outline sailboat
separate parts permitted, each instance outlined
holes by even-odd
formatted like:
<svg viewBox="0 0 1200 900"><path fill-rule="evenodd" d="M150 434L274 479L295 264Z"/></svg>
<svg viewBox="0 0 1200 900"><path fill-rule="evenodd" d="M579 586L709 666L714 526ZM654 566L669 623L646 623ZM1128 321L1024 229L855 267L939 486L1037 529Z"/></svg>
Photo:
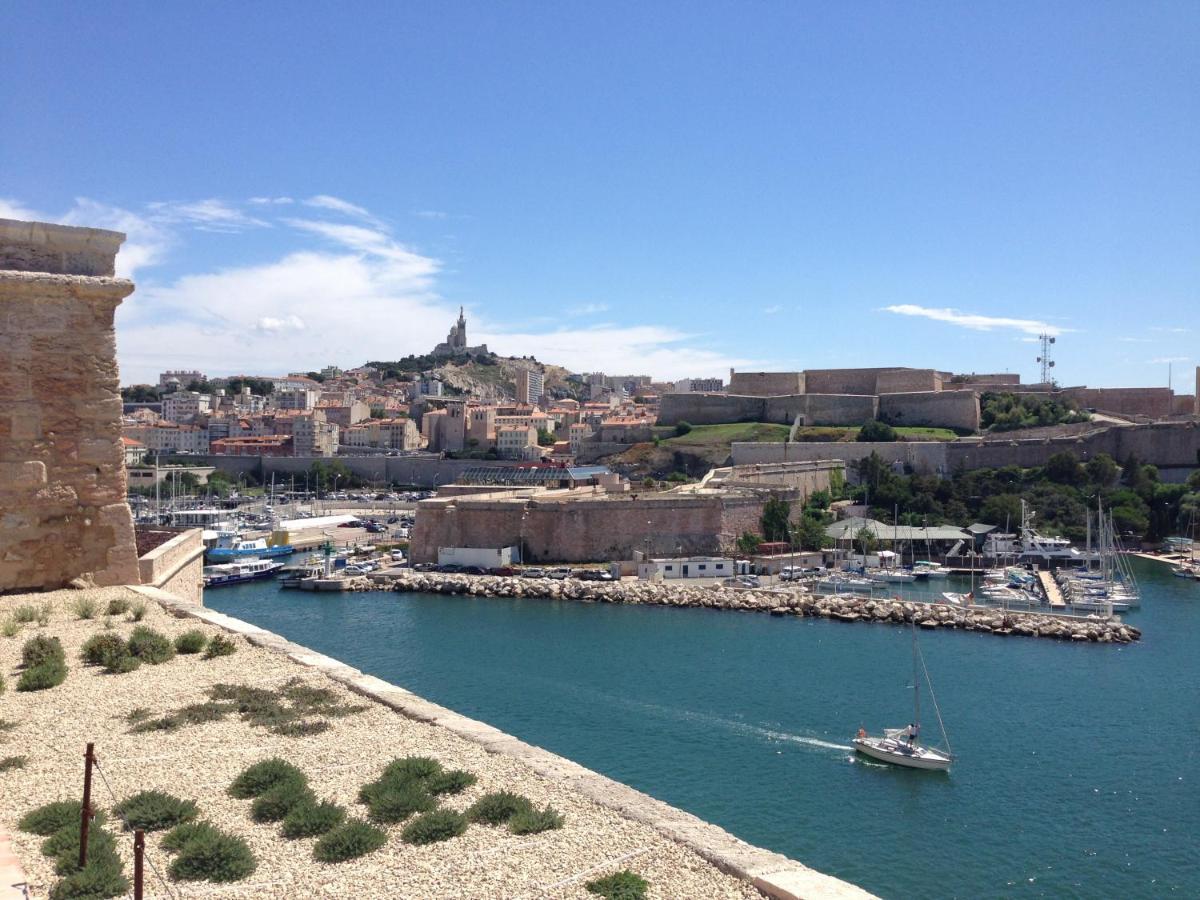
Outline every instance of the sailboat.
<svg viewBox="0 0 1200 900"><path fill-rule="evenodd" d="M925 665L917 641L915 617L911 624L913 656L914 718L908 727L896 729L885 729L882 737L871 736L862 727L852 742L856 751L877 760L905 767L930 770L948 771L954 758L949 748L949 743ZM946 750L924 745L920 739L920 676L922 672L928 686Z"/></svg>

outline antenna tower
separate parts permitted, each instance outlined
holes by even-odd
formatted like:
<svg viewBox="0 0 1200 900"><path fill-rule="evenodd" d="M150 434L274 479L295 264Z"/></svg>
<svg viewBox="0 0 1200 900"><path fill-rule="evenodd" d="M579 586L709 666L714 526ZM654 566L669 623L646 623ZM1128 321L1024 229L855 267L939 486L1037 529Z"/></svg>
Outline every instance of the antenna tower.
<svg viewBox="0 0 1200 900"><path fill-rule="evenodd" d="M1041 343L1041 355L1037 357L1037 361L1041 366L1041 384L1047 384L1051 383L1051 377L1050 370L1055 366L1055 362L1050 358L1050 346L1056 343L1056 338L1046 333L1039 335Z"/></svg>

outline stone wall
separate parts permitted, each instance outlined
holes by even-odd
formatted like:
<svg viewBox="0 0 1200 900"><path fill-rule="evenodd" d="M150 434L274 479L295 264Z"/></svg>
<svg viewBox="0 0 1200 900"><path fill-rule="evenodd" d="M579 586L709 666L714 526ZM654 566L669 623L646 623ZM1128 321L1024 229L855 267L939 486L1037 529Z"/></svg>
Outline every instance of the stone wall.
<svg viewBox="0 0 1200 900"><path fill-rule="evenodd" d="M765 397L753 397L740 395L687 393L662 395L658 423L669 426L685 420L693 425L744 422L769 422L791 425L798 415L805 425L837 425L856 426L877 415L877 398L872 395L842 395L800 394Z"/></svg>
<svg viewBox="0 0 1200 900"><path fill-rule="evenodd" d="M805 375L801 372L731 372L728 393L760 397L797 394L806 393Z"/></svg>
<svg viewBox="0 0 1200 900"><path fill-rule="evenodd" d="M115 255L125 236L115 232L0 219L0 592L60 588L79 578L103 585L139 583L132 517L126 501L126 485L119 419L121 411L113 322L115 307L134 289L131 282L113 277Z"/></svg>
<svg viewBox="0 0 1200 900"><path fill-rule="evenodd" d="M887 463L898 463L919 474L945 475L950 471L947 455L948 442L889 442L885 443L861 442L800 443L796 442L741 442L732 444L732 461L737 466L772 463L829 460L839 460L846 464L846 479L852 483L858 483L853 464L875 452Z"/></svg>
<svg viewBox="0 0 1200 900"><path fill-rule="evenodd" d="M979 429L981 414L978 394L970 391L882 394L879 399L879 419L895 426L918 426L951 428L975 431Z"/></svg>
<svg viewBox="0 0 1200 900"><path fill-rule="evenodd" d="M694 425L729 423L743 421L764 421L766 398L725 393L668 393L660 397L659 424L674 425L680 422L688 422Z"/></svg>
<svg viewBox="0 0 1200 900"><path fill-rule="evenodd" d="M1171 415L1173 392L1168 388L1068 388L1061 393L1074 400L1082 407L1120 414L1145 416L1155 418L1161 418Z"/></svg>
<svg viewBox="0 0 1200 900"><path fill-rule="evenodd" d="M141 583L161 589L189 603L200 605L203 601L203 552L202 530L197 528L182 532L164 543L145 553L138 559Z"/></svg>
<svg viewBox="0 0 1200 900"><path fill-rule="evenodd" d="M877 378L875 394L886 394L937 391L943 390L943 379L939 372L929 369L914 369L900 368L880 372Z"/></svg>

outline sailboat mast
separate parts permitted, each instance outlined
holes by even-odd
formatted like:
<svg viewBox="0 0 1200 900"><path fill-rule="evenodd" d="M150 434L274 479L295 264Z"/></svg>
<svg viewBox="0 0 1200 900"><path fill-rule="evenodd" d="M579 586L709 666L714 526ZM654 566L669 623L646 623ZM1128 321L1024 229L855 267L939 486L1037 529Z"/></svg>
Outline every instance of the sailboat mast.
<svg viewBox="0 0 1200 900"><path fill-rule="evenodd" d="M918 655L915 616L912 625L913 680L914 696L914 724L917 726L919 734L920 720L920 699L919 694L920 674L918 670Z"/></svg>

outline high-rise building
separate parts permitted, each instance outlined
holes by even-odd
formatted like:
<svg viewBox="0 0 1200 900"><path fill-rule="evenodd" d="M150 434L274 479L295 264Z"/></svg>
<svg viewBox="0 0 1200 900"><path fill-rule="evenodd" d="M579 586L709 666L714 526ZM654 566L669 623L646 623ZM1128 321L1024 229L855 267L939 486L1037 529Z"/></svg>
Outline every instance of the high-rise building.
<svg viewBox="0 0 1200 900"><path fill-rule="evenodd" d="M521 403L536 404L544 394L544 374L535 370L522 369L517 372L516 381L516 400Z"/></svg>

